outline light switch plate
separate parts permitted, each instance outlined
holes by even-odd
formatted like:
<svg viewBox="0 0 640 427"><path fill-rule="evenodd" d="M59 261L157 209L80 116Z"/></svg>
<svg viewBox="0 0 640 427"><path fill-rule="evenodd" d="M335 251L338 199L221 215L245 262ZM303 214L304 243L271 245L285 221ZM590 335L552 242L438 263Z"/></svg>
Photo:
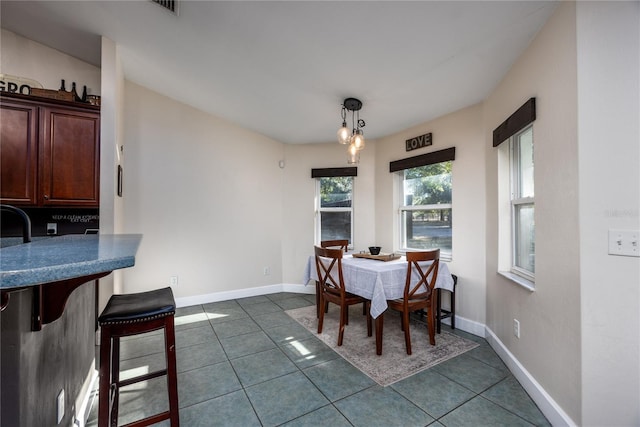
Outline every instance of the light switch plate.
<svg viewBox="0 0 640 427"><path fill-rule="evenodd" d="M640 230L631 230L609 229L609 249L608 253L611 255L629 256L636 257L640 257L640 244L639 240L640 236Z"/></svg>

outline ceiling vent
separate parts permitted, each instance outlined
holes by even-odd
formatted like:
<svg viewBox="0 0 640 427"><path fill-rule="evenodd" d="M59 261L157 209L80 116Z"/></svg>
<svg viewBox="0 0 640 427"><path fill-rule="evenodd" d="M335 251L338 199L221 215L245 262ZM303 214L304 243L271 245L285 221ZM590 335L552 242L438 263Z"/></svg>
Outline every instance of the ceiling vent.
<svg viewBox="0 0 640 427"><path fill-rule="evenodd" d="M157 4L164 8L170 12L176 15L178 15L179 9L179 0L151 0L152 2Z"/></svg>

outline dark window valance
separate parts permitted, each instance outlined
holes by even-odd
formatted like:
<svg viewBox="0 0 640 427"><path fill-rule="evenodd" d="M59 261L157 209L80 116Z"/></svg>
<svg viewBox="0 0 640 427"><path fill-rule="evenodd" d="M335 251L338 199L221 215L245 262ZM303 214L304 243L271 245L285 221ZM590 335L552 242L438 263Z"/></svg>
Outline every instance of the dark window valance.
<svg viewBox="0 0 640 427"><path fill-rule="evenodd" d="M536 111L535 98L532 97L515 112L510 116L499 126L493 131L493 147L496 147L532 122L536 119Z"/></svg>
<svg viewBox="0 0 640 427"><path fill-rule="evenodd" d="M346 167L342 168L320 168L311 170L311 178L341 177L348 176L357 176L357 167Z"/></svg>
<svg viewBox="0 0 640 427"><path fill-rule="evenodd" d="M447 161L455 160L455 147L441 150L412 157L400 160L390 162L390 172L394 172L407 169L439 163Z"/></svg>

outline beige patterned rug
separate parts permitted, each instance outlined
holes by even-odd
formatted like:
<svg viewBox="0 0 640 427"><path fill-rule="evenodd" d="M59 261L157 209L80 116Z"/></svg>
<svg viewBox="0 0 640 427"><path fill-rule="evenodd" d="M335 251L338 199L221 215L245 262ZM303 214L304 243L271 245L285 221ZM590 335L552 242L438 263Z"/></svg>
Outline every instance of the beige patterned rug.
<svg viewBox="0 0 640 427"><path fill-rule="evenodd" d="M477 343L444 331L436 335L436 346L430 346L426 324L412 319L410 328L411 332L412 356L406 354L404 335L400 328L400 317L397 312L389 310L385 313L383 335L383 349L381 357L376 355L375 344L375 321L372 337L367 337L366 324L366 317L362 315L362 305L352 306L349 315L349 323L345 328L343 346L337 347L339 307L330 304L329 312L325 316L322 334L317 334L316 306L311 306L285 311L290 316L357 368L381 385L386 386L477 347Z"/></svg>

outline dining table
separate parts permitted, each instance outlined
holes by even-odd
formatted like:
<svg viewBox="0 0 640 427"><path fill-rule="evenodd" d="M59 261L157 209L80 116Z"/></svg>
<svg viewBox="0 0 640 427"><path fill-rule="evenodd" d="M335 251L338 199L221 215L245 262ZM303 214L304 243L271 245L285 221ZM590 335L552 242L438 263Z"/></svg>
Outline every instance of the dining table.
<svg viewBox="0 0 640 427"><path fill-rule="evenodd" d="M346 291L365 298L371 301L370 314L375 321L376 337L376 354L382 355L382 336L384 313L388 307L387 301L396 299L403 298L407 272L407 262L405 256L372 257L363 257L361 253L344 253L342 260L342 266L344 282ZM438 273L435 285L436 289L454 290L454 281L446 263L439 260ZM311 255L306 265L302 283L307 284L312 280L316 281L316 289L318 293L318 278L315 263L315 255ZM423 267L428 267L431 262L419 263ZM414 284L418 282L416 277Z"/></svg>

